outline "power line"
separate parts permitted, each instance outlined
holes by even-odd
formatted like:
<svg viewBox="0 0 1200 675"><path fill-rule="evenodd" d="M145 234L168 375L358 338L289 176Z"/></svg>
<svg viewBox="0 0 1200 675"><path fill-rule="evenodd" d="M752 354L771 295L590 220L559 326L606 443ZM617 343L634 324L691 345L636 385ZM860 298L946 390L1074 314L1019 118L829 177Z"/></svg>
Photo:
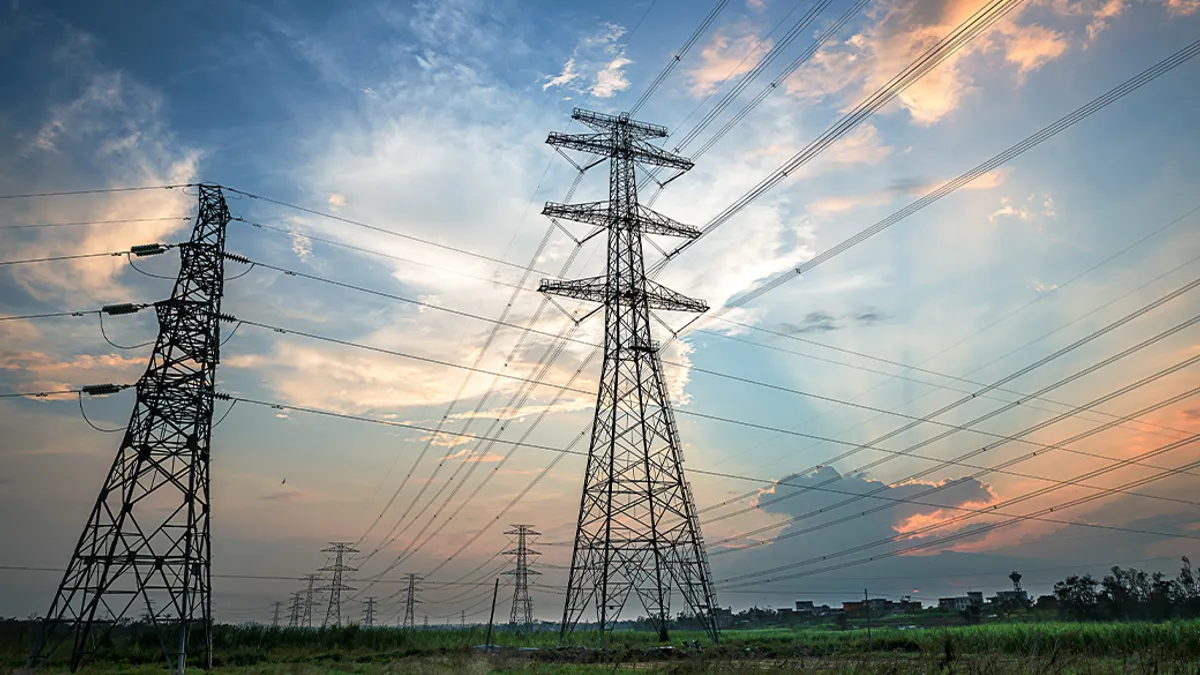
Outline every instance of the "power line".
<svg viewBox="0 0 1200 675"><path fill-rule="evenodd" d="M121 219L98 220L31 224L7 225L0 225L0 230L13 230L71 227L80 226L153 222L180 221L191 221L191 217L185 216L180 217L133 218Z"/></svg>
<svg viewBox="0 0 1200 675"><path fill-rule="evenodd" d="M682 59L708 29L727 4L729 0L719 0L713 7L685 42L672 56L668 62L635 103L628 111L630 115L636 114L667 78Z"/></svg>
<svg viewBox="0 0 1200 675"><path fill-rule="evenodd" d="M201 183L184 183L163 185L89 189L65 191L54 191L34 193L0 195L0 200L30 198L97 194L141 191L166 190L199 186Z"/></svg>
<svg viewBox="0 0 1200 675"><path fill-rule="evenodd" d="M1028 520L1033 520L1046 514L1092 502L1111 493L1097 493L1042 509L1031 514L1011 517L1005 520L947 536L939 539L872 556L799 573L795 573L755 583L763 583L818 574L947 544L968 537L975 536L1003 527ZM738 582L737 587L751 583L749 579L829 559L877 545L873 543L836 553L767 570L745 574L723 580L727 582ZM1150 483L1174 475L1177 470L1197 468L1200 464L1199 460L1184 465L1173 471L1165 472L1125 483L1113 489L1127 489ZM960 516L888 539L892 541L913 536L973 517L975 514ZM1200 434L1140 455L1144 457L1162 453L1200 440ZM1079 478L1114 470L1110 467L1085 474ZM1029 494L1007 502L1028 499Z"/></svg>
<svg viewBox="0 0 1200 675"><path fill-rule="evenodd" d="M351 225L386 235L424 244L463 255L476 258L508 267L525 270L525 266L486 255L477 253L464 249L387 229L364 222L325 212L237 189L227 187L226 190L254 199ZM547 272L533 270L543 275L550 276Z"/></svg>
<svg viewBox="0 0 1200 675"><path fill-rule="evenodd" d="M995 169L1136 90L1200 54L1200 39L1166 58L1021 141L878 222L772 280L730 301L713 315L718 317L752 301L789 281L806 273L823 263L930 205L983 175ZM706 225L702 232L709 232L737 212L740 208L733 210L727 209L728 216L719 216ZM664 263L682 251L681 247L674 250ZM683 330L694 323L699 317L684 325Z"/></svg>
<svg viewBox="0 0 1200 675"><path fill-rule="evenodd" d="M656 274L668 262L735 215L826 149L849 133L876 111L891 101L911 84L917 81L1020 4L1023 0L991 0L931 47L899 73L780 167L703 226L698 237L684 241L651 268Z"/></svg>
<svg viewBox="0 0 1200 675"><path fill-rule="evenodd" d="M887 484L883 484L878 488L830 506L789 518L784 521L727 537L725 541L731 541L773 530L852 504L865 497L877 494L892 488ZM1200 361L1200 354L1192 358L1102 396L1097 401L1107 400L1127 393ZM1200 392L1199 387L1151 405L1133 414L1138 414L1159 409L1186 399ZM1111 422L1082 432L1064 440L1057 445L1065 445L1106 431L1116 424ZM899 484L922 479L929 474L946 467L947 463L916 472L895 483ZM879 510L874 509L855 514L836 521L831 521L802 532L824 528L866 516ZM1003 462L994 468L1004 469L1036 457L1041 453L1033 452ZM1020 433L1022 435L1040 430L1066 418L1068 414L1033 425ZM1003 443L997 443L959 455L954 461L961 461L994 449ZM943 483L916 495L921 496L949 488L952 483ZM765 501L762 505L769 505L790 499L800 493L794 493ZM866 465L863 469L847 474L852 475L895 457L891 456ZM845 475L839 475L819 483L822 487L842 479ZM990 472L989 469L964 478L977 478ZM775 539L797 536L798 531L792 531ZM1112 460L1124 465L1131 464L1131 460ZM1058 484L1052 489L1059 489L1066 486ZM916 444L919 448L925 442ZM1179 470L1163 469L1170 472Z"/></svg>

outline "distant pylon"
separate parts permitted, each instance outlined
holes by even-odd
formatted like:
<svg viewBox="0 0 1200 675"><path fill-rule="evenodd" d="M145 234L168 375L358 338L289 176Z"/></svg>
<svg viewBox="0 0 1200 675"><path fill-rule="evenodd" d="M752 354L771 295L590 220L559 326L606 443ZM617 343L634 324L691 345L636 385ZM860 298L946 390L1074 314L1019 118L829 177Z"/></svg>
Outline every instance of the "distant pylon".
<svg viewBox="0 0 1200 675"><path fill-rule="evenodd" d="M410 572L407 576L405 607L403 618L401 622L401 627L410 629L415 628L415 605L420 603L416 596L418 591L417 585L420 580L419 576Z"/></svg>
<svg viewBox="0 0 1200 675"><path fill-rule="evenodd" d="M272 628L279 628L280 614L282 603L281 601L274 601L273 611Z"/></svg>
<svg viewBox="0 0 1200 675"><path fill-rule="evenodd" d="M346 573L356 571L358 569L345 564L345 555L360 552L346 542L331 542L331 546L321 551L332 556L333 562L329 565L322 567L319 571L330 573L330 583L320 589L329 593L329 599L326 615L321 627L336 626L341 626L342 619L341 602L343 591L351 591L356 590L345 583Z"/></svg>
<svg viewBox="0 0 1200 675"><path fill-rule="evenodd" d="M289 612L289 620L288 627L294 629L300 627L303 614L303 591L298 591L293 593Z"/></svg>
<svg viewBox="0 0 1200 675"><path fill-rule="evenodd" d="M367 598L366 597L364 615L364 627L374 627L376 597L372 596Z"/></svg>
<svg viewBox="0 0 1200 675"><path fill-rule="evenodd" d="M542 574L530 568L529 556L539 556L540 552L529 547L533 539L541 534L528 525L518 524L512 525L513 529L505 532L513 541L515 547L502 553L510 557L515 565L514 569L504 572L514 577L514 594L510 617L510 625L519 625L529 628L534 620L534 604L529 592L529 577Z"/></svg>
<svg viewBox="0 0 1200 675"><path fill-rule="evenodd" d="M312 628L313 624L313 612L316 601L315 593L317 590L315 583L318 577L316 574L309 574L304 577L307 583L303 608L303 615L301 619L301 625L308 628Z"/></svg>
<svg viewBox="0 0 1200 675"><path fill-rule="evenodd" d="M117 624L130 616L136 603L145 607L170 671L184 673L191 640L199 640L199 666L212 666L212 629L209 471L216 370L220 357L220 311L223 292L226 224L232 219L220 188L203 184L198 188L199 208L190 241L180 246L180 269L170 299L155 304L160 329L146 370L136 385L137 398L120 446L51 604L28 661L29 668L39 668L64 641L71 640L70 668L73 672L87 662Z"/></svg>
<svg viewBox="0 0 1200 675"><path fill-rule="evenodd" d="M643 234L696 238L700 232L638 204L635 169L637 163L687 171L694 163L651 144L648 140L667 136L667 128L633 120L626 114L615 116L577 109L571 115L594 132L578 134L551 133L546 143L610 159L609 200L572 205L547 203L543 215L608 228L606 274L574 281L541 281L542 293L602 303L605 309L604 355L562 623L563 636L572 631L589 604L595 603L601 630L612 630L631 591L636 592L661 640L667 640L672 585L676 586L702 626L714 641L719 637L713 609L717 607L708 562L692 496L683 469L682 452L656 342L651 339L650 310L706 312L707 304L677 293L645 277Z"/></svg>

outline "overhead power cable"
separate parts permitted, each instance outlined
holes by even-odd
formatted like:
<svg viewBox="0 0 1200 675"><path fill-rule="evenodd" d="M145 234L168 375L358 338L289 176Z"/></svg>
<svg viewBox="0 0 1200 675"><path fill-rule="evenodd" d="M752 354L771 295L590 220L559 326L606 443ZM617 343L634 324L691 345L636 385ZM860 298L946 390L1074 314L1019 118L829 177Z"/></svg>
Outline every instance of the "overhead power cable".
<svg viewBox="0 0 1200 675"><path fill-rule="evenodd" d="M1115 399L1200 362L1200 354L1190 359L1175 364L1144 378L1103 395L1080 407L1084 409ZM789 518L784 521L739 534L734 537L759 534L853 504L864 496L885 491L892 486L883 484L861 496ZM950 460L944 460L939 464L916 472L896 482L898 484L920 480L933 473L950 466L950 461L961 462L995 449L1007 441L1001 441L966 452ZM900 453L871 462L845 475L854 475L877 466L940 438L936 436L910 446ZM1116 426L1117 422L1109 422L1074 435L1054 445L1064 446L1106 431ZM1164 400L1135 412L1131 416L1146 414L1181 401L1195 394L1197 389ZM1013 436L1022 436L1039 431L1071 417L1072 412L1068 412L1030 426ZM1045 453L1034 451L1002 463L993 468L1004 469L1034 458ZM795 494L776 496L763 501L761 506L771 505L794 498ZM845 476L841 474L819 483L823 486L840 481ZM868 515L869 511L850 516L851 520ZM988 418L990 414L971 420L973 424ZM947 483L937 486L936 490L945 489L951 485ZM985 476L990 470L969 477ZM727 514L708 522L731 517ZM1061 381L1050 386L1060 386ZM1066 379L1074 379L1079 373Z"/></svg>
<svg viewBox="0 0 1200 675"><path fill-rule="evenodd" d="M1200 53L1199 39L1091 101L1007 149L860 232L757 288L733 299L711 316L719 317L760 297L793 279L807 273L816 267L941 199L1020 155L1190 60ZM735 204L705 226L701 234L710 232L724 222L743 207ZM692 239L676 249L659 264L664 264L699 239ZM786 177L790 163L774 175ZM702 315L686 323L681 332L700 319Z"/></svg>
<svg viewBox="0 0 1200 675"><path fill-rule="evenodd" d="M150 222L183 221L191 221L192 217L184 216L179 217L135 218L65 222L9 225L0 225L0 230L15 230L71 227L82 226L116 224L124 224Z"/></svg>
<svg viewBox="0 0 1200 675"><path fill-rule="evenodd" d="M945 545L965 538L978 536L1002 527L1040 518L1048 514L1086 504L1107 496L1112 493L1098 493L1044 508L1029 514L1010 517L1004 520L889 552L803 572L774 577L759 581L759 577L802 566L813 564L870 547L865 545L828 555L792 563L767 570L763 570L725 579L718 583L732 583L736 587L813 575ZM1113 488L1125 490L1142 486L1177 474L1178 470L1200 468L1200 459L1181 466L1177 469L1130 481ZM965 514L943 522L890 538L891 541L914 536L973 517L977 514ZM1137 458L1146 458L1154 454L1176 449L1200 440L1200 434L1146 453L1141 453ZM1175 536L1175 533L1153 533L1157 536ZM1090 472L1077 478L1085 478L1098 472Z"/></svg>
<svg viewBox="0 0 1200 675"><path fill-rule="evenodd" d="M1019 5L1024 0L991 0L927 50L913 62L858 105L775 171L721 212L701 228L699 236L689 239L675 248L651 268L651 273L657 273L668 262L741 211L829 147L846 136L876 111L889 103L909 86L920 79Z"/></svg>
<svg viewBox="0 0 1200 675"><path fill-rule="evenodd" d="M1061 331L1134 294L1196 261L1200 259L1200 255L1191 260L1173 268L1133 288L1118 296L1109 298L1101 304L1063 324L1004 353L998 355L987 362L973 369L968 374L979 372L991 365L999 362ZM978 331L937 352L929 358L921 362L924 363L978 334ZM1185 433L1189 433L1143 420L1138 420L1136 424ZM875 420L879 417L875 416L865 421L842 430L838 435L840 436ZM905 401L903 405L897 407L906 407L927 396L928 392ZM1010 312L1007 316L1011 316L1034 303L1036 299ZM738 500L744 499L755 496L756 491L750 491L740 496ZM1026 401L1034 398L1023 391L1019 396ZM798 453L803 454L816 446L811 445L801 449ZM960 389L960 393L970 394L975 392ZM1025 403L1024 406L1030 409L1038 409ZM991 398L985 394L980 394L980 398ZM808 419L806 423L814 421L815 417ZM998 321L994 321L989 325L995 325ZM1164 435L1159 432L1152 432L1158 435ZM1111 260L1117 254L1105 260ZM1079 274L1071 280L1078 279ZM1043 410L1050 413L1055 411ZM1081 419L1088 419L1081 415ZM1039 400L1048 400L1040 397Z"/></svg>
<svg viewBox="0 0 1200 675"><path fill-rule="evenodd" d="M1136 310L1066 347L1018 371L1006 379L1010 381L1016 377L1022 376L1058 357L1064 355L1090 341L1120 326L1141 316L1164 303L1182 294L1190 285L1161 297L1157 300ZM1177 326L1146 341L1107 360L1111 362L1152 344L1179 331L1183 327ZM808 473L846 458L856 453L858 449L853 449L847 453L843 453L799 473ZM932 414L937 415L948 411L973 399L986 392L986 388L946 406ZM868 443L872 446L887 439L911 429L911 424L874 439ZM722 506L756 495L757 491L745 493L731 500L727 500L717 506ZM986 419L994 415L990 413L968 424L973 424ZM1094 363L1090 368L1081 372L1085 374L1091 372L1099 365ZM1067 381L1061 380L1053 386L1062 386ZM997 409L1003 411L1012 408L1011 402L1007 408ZM906 451L913 450L920 446L910 446ZM1082 375L1078 374L1067 379L1073 379ZM1001 385L1007 383L1002 381L995 383ZM700 510L701 513L715 507Z"/></svg>
<svg viewBox="0 0 1200 675"><path fill-rule="evenodd" d="M349 420L396 427L425 430L413 425L375 418L343 414L319 409L238 398L238 400L273 408L331 416ZM586 457L587 453L558 447L526 442L519 443L503 439L493 439L499 442L557 453L561 456L570 455ZM753 482L766 482L770 479L740 475L735 473L709 471L702 469L689 469L689 473ZM1087 528L1110 530L1118 526L1111 526L1083 521L1066 521L1051 518L1020 516L1024 518ZM919 501L918 497L907 498L885 497L880 498L876 495L864 495L870 498L876 498L891 503L910 503L927 507L931 503ZM800 484L790 484L785 481L779 483L806 490L840 493L844 491ZM1173 449L1200 439L1200 435L1163 446ZM1196 468L1190 465L1185 467L1163 470L1176 476ZM1129 488L1099 488L1103 491L1103 496L1129 491ZM1191 538L1200 538L1200 535L1175 535L1170 533L1152 532L1157 536ZM1119 460L1118 463L1124 466L1132 465L1138 458ZM960 510L956 507L945 505L938 505L941 509ZM1069 484L1079 486L1084 477ZM553 546L554 542L538 543L542 546ZM850 492L853 496L865 496L861 494ZM1160 449L1154 451L1160 454L1164 452ZM426 575L432 575L435 571L430 571ZM985 512L996 510L988 508ZM962 510L971 510L965 506Z"/></svg>
<svg viewBox="0 0 1200 675"><path fill-rule="evenodd" d="M49 197L113 193L143 191L168 190L197 186L201 183L186 183L182 184L174 184L150 186L142 186L88 189L63 191L52 191L33 193L0 195L0 200Z"/></svg>
<svg viewBox="0 0 1200 675"><path fill-rule="evenodd" d="M557 334L530 327L534 321L521 325L402 296L265 263L238 256L241 261L292 276L316 281L363 293L411 304L422 307L546 337L559 341L575 343L599 349L600 345L565 335L561 332ZM665 366L679 367L692 372L728 379L817 399L885 414L903 416L905 414L892 410L887 410L768 383L695 366L662 359ZM970 383L970 380L940 373L934 371L868 355L851 350L835 347L774 331L736 322L729 322L744 328L756 330L778 336L795 338L800 341L910 369ZM298 332L264 324L251 324L283 333L290 332L316 339L334 341L344 345L388 353L394 352L370 346L306 333ZM996 390L1029 399L1042 400L1061 406L1069 406L1070 404L1050 399L1044 399L999 386ZM709 333L718 336L748 342L718 333ZM1096 414L1111 418L1111 414L1095 411ZM519 351L523 344L514 347L514 352ZM857 366L835 362L848 367ZM475 371L493 374L493 371ZM405 354L395 353L399 357Z"/></svg>
<svg viewBox="0 0 1200 675"><path fill-rule="evenodd" d="M508 267L524 270L525 266L449 245L398 232L357 220L268 197L229 187L224 187L225 190L254 199L354 226L382 234L420 243L434 247ZM537 270L533 270L544 276L549 277L549 273Z"/></svg>
<svg viewBox="0 0 1200 675"><path fill-rule="evenodd" d="M668 62L635 103L628 111L631 116L635 114L643 107L681 61L712 24L723 9L728 4L728 0L718 0L713 7L681 47L671 57Z"/></svg>

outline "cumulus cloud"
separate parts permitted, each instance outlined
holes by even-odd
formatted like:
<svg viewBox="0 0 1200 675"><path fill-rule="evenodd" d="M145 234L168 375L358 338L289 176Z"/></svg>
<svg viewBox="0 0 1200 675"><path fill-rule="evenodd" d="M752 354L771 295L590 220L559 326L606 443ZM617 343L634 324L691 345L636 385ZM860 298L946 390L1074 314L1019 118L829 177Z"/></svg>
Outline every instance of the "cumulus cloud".
<svg viewBox="0 0 1200 675"><path fill-rule="evenodd" d="M921 526L933 524L959 513L952 507L981 508L997 499L989 484L968 478L933 483L913 482L893 485L861 475L843 475L828 465L809 474L785 476L754 499L756 510L767 523L786 524L772 531L746 539L734 534L722 534L714 554L722 568L741 573L793 561L813 560L878 540L912 541L906 534ZM920 499L921 504L903 502L931 488L942 488ZM852 525L831 525L835 521L857 515ZM863 498L852 502L855 496L873 493L882 499ZM720 529L739 531L734 524L723 522ZM711 526L705 529L710 538L715 527ZM896 547L881 546L880 552Z"/></svg>
<svg viewBox="0 0 1200 675"><path fill-rule="evenodd" d="M559 74L543 76L542 90L559 89L582 94L587 93L596 98L610 98L629 88L630 83L624 71L625 67L632 63L619 42L626 30L618 24L604 23L595 31L579 40Z"/></svg>
<svg viewBox="0 0 1200 675"><path fill-rule="evenodd" d="M763 52L770 50L771 46L770 41L762 41L751 32L731 36L727 30L717 32L700 52L698 64L688 69L685 74L689 81L688 90L694 97L701 97L711 93L719 83L746 73L754 67L756 61L752 56L760 47Z"/></svg>

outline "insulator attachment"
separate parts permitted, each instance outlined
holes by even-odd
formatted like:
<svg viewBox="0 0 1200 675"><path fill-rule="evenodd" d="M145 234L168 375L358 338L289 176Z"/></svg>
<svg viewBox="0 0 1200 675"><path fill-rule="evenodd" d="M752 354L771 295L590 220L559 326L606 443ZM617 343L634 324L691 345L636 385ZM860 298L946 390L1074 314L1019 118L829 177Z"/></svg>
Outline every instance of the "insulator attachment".
<svg viewBox="0 0 1200 675"><path fill-rule="evenodd" d="M122 303L118 304L108 305L102 307L101 311L110 315L122 315L135 313L141 310L144 306L131 303Z"/></svg>
<svg viewBox="0 0 1200 675"><path fill-rule="evenodd" d="M218 315L218 319L230 323L235 323L238 321L234 315L222 313Z"/></svg>
<svg viewBox="0 0 1200 675"><path fill-rule="evenodd" d="M236 262L244 264L250 264L250 260L246 256L239 254L226 252L222 255L227 259Z"/></svg>
<svg viewBox="0 0 1200 675"><path fill-rule="evenodd" d="M109 384L104 384L90 385L82 387L82 392L91 396L98 396L119 393L124 387L114 384Z"/></svg>
<svg viewBox="0 0 1200 675"><path fill-rule="evenodd" d="M140 257L165 253L167 248L161 244L155 243L151 244L136 245L130 248L130 253Z"/></svg>
<svg viewBox="0 0 1200 675"><path fill-rule="evenodd" d="M227 393L219 392L214 392L213 395L215 399L227 401L232 399L232 395Z"/></svg>

